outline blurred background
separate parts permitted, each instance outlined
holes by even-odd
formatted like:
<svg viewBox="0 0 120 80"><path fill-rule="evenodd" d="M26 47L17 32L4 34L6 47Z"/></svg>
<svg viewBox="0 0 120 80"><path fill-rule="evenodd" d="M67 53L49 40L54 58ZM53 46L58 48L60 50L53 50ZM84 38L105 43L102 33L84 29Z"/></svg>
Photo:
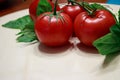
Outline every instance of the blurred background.
<svg viewBox="0 0 120 80"><path fill-rule="evenodd" d="M12 6L24 3L26 3L26 5L30 5L28 4L34 0L0 0L0 10L1 10L8 7L8 6ZM107 1L105 0L85 0L83 1L94 2L102 2L103 3ZM59 3L67 2L67 0L58 0ZM54 2L55 2L55 0L51 0ZM79 1L81 0L77 0L75 1Z"/></svg>
<svg viewBox="0 0 120 80"><path fill-rule="evenodd" d="M30 6L28 5L33 1L31 0L0 0L0 10L1 10L15 6L18 7L20 7L24 5L26 7Z"/></svg>
<svg viewBox="0 0 120 80"><path fill-rule="evenodd" d="M0 16L7 14L11 12L19 10L28 8L30 4L33 0L0 0ZM83 1L92 2L96 2L103 3L107 3L120 4L120 0L85 0ZM67 0L58 0L59 3L63 3L68 1ZM51 0L54 2L55 2L55 0ZM82 1L80 0L75 0L78 1Z"/></svg>
<svg viewBox="0 0 120 80"><path fill-rule="evenodd" d="M9 13L20 10L28 8L30 4L33 0L0 0L0 16L2 16Z"/></svg>

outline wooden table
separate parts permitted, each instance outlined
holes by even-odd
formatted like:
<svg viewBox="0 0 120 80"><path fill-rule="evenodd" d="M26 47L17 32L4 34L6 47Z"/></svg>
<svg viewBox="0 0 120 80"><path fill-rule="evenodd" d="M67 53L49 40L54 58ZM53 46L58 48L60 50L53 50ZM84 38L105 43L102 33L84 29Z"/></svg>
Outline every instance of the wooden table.
<svg viewBox="0 0 120 80"><path fill-rule="evenodd" d="M0 11L0 18L2 16L10 13L16 11L28 8L30 4L33 0L24 0L26 1L20 0L13 0L14 4L14 5L9 6L6 8ZM86 1L90 1L95 2L96 1L102 3L104 3L108 0L83 0ZM60 4L62 2L66 2L68 0L59 0ZM75 1L79 1L81 0L77 0ZM54 2L55 0L52 1ZM20 1L21 1L21 2L20 3Z"/></svg>

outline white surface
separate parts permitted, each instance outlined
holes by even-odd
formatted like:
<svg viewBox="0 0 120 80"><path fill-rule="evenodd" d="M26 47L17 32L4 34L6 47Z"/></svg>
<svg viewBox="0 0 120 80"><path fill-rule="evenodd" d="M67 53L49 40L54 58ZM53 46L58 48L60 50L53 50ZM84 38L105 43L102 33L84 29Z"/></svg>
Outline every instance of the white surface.
<svg viewBox="0 0 120 80"><path fill-rule="evenodd" d="M97 54L97 51L93 49L87 48L86 47L81 45L75 46L69 45L59 48L48 48L38 43L29 45L27 44L21 43L17 43L15 39L16 39L16 35L19 31L17 30L5 28L1 26L3 24L11 20L13 20L28 14L28 10L23 10L1 17L0 20L0 80L120 80L119 73L120 75L120 57L119 55L109 63L106 62L104 65L105 60L105 56L103 56L99 54ZM111 8L113 8L113 12L115 12L116 13L120 7L120 6L116 5L110 5Z"/></svg>

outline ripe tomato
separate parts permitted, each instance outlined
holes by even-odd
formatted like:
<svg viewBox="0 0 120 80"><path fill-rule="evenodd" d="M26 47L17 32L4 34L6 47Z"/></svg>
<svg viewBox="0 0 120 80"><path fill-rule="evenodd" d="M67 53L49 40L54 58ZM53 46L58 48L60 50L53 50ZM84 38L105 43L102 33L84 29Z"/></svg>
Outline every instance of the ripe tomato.
<svg viewBox="0 0 120 80"><path fill-rule="evenodd" d="M35 0L30 4L29 9L29 13L31 18L35 21L37 17L36 13L37 7L39 0Z"/></svg>
<svg viewBox="0 0 120 80"><path fill-rule="evenodd" d="M71 18L66 14L64 13L57 13L57 15L53 15L53 13L51 12L46 12L48 13L41 14L37 19L35 25L35 32L37 36L39 41L44 44L48 46L61 46L67 44L69 42L69 38L71 37L73 30L72 24L73 25Z"/></svg>
<svg viewBox="0 0 120 80"><path fill-rule="evenodd" d="M67 4L69 5L65 5L61 10L63 10L63 12L69 15L73 22L74 22L75 19L78 14L85 11L81 6L77 5ZM73 31L73 35L75 38L75 33Z"/></svg>
<svg viewBox="0 0 120 80"><path fill-rule="evenodd" d="M40 1L41 0L35 0L30 4L29 9L29 13L31 17L33 20L34 21L36 21L37 15L36 13L38 4ZM53 4L52 0L48 0L50 3L52 7L52 11L54 8L54 2ZM61 7L57 6L57 10L60 10L60 8Z"/></svg>
<svg viewBox="0 0 120 80"><path fill-rule="evenodd" d="M88 46L92 46L93 41L94 41L104 35L108 33L109 32L109 28L116 23L116 21L113 16L109 11L103 10L99 10L95 12L94 15L90 16L87 12L80 13L76 18L74 24L74 28L76 36L80 39L81 42Z"/></svg>
<svg viewBox="0 0 120 80"><path fill-rule="evenodd" d="M66 5L62 8L63 12L69 15L73 21L74 21L74 20L78 14L86 10L83 9L83 8L78 5L68 5L70 4Z"/></svg>

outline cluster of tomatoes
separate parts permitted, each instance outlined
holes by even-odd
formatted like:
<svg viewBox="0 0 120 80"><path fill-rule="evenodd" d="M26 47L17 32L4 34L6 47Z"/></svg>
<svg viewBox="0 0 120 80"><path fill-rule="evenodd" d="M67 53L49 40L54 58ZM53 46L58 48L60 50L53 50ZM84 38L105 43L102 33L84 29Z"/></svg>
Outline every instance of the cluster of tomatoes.
<svg viewBox="0 0 120 80"><path fill-rule="evenodd" d="M70 3L61 8L57 5L55 11L54 8L54 2L53 4L51 0L48 0L50 4L52 7L53 12L46 12L38 16L36 14L36 10L38 3L41 0L34 0L30 6L29 10L31 18L34 20L35 24L35 32L37 36L39 41L44 44L48 46L60 46L64 45L68 43L71 36L72 37L74 33L77 38L84 44L88 46L93 46L92 44L95 40L108 33L109 32L109 28L116 23L116 21L114 17L109 11L105 10L98 10L94 11L94 14L90 15L83 6L77 5L73 5L75 4Z"/></svg>

